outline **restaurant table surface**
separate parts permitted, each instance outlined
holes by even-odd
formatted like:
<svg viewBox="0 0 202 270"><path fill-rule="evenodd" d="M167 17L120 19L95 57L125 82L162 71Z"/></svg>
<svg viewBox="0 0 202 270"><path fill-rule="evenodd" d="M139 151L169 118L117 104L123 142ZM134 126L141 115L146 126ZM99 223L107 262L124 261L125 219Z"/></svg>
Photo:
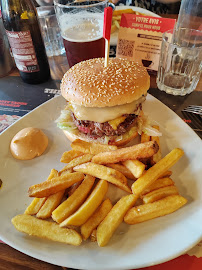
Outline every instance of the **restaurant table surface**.
<svg viewBox="0 0 202 270"><path fill-rule="evenodd" d="M30 85L23 83L16 68L7 76L0 79L0 101L13 101L23 102L26 96L26 108L20 111L22 116L42 103L60 93L59 90L61 78L68 68L67 60L65 55L58 56L49 58L49 61L51 69L51 75L52 79L45 83L37 85ZM190 94L183 97L169 95L157 89L156 82L156 76L151 74L151 85L149 93L154 96L174 111L186 122L191 125L192 120L187 115L183 115L181 111L184 108L189 105L202 105L202 80L200 80L196 90ZM56 266L30 257L14 249L3 243L0 243L0 269L10 269L8 270L18 269L22 270L27 269L48 269L46 270L68 269L68 268ZM170 269L179 270L202 270L202 257L199 258L185 254L173 260L156 266L152 266L144 269L153 270L166 270ZM5 107L0 103L0 116L2 113L1 109ZM202 132L197 133L202 139ZM35 99L34 104L32 104L32 99ZM202 248L201 243L197 246ZM50 90L55 89L57 90Z"/></svg>

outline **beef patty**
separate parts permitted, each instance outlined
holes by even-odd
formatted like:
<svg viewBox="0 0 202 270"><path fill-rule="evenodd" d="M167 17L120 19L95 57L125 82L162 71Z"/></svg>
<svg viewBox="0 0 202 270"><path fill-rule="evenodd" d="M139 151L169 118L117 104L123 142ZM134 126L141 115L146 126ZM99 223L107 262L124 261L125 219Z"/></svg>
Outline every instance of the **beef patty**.
<svg viewBox="0 0 202 270"><path fill-rule="evenodd" d="M92 121L84 120L78 120L75 116L73 112L72 111L71 115L75 124L80 131L93 137L96 138L104 136L119 136L123 134L129 130L132 126L134 126L136 121L137 115L133 114L131 114L123 115L127 117L126 118L123 122L119 124L116 130L113 129L111 125L107 122L101 123Z"/></svg>

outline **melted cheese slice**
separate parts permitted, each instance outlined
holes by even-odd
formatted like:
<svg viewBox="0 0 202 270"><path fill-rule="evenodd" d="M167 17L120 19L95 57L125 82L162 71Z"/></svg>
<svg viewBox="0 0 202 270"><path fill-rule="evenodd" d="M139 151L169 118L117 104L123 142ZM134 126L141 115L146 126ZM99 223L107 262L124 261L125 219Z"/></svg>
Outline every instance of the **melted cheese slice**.
<svg viewBox="0 0 202 270"><path fill-rule="evenodd" d="M131 103L127 103L127 104L110 107L86 107L71 103L70 106L71 109L74 113L78 120L87 120L102 123L112 120L121 116L124 114L130 114L134 112L137 108L139 104L143 102L146 98L144 96L139 99Z"/></svg>
<svg viewBox="0 0 202 270"><path fill-rule="evenodd" d="M114 130L118 130L117 129L120 123L121 123L127 118L125 116L121 116L113 120L108 121L108 122Z"/></svg>

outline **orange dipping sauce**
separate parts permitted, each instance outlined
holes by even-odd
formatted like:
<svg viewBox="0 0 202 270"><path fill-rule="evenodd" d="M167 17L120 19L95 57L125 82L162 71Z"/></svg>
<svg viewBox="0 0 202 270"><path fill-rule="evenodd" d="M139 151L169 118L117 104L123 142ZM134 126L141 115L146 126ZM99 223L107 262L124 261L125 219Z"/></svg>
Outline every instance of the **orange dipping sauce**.
<svg viewBox="0 0 202 270"><path fill-rule="evenodd" d="M23 129L16 134L13 138L10 144L10 150L14 158L21 160L30 160L43 154L43 153L46 149L48 145L48 138L40 129L31 127L29 127Z"/></svg>

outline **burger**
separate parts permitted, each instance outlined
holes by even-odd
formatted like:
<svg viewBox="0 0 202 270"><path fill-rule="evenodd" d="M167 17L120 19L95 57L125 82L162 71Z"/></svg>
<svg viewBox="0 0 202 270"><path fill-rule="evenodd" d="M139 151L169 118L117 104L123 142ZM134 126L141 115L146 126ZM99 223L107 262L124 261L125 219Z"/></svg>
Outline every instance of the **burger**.
<svg viewBox="0 0 202 270"><path fill-rule="evenodd" d="M67 71L63 77L61 84L61 92L63 97L67 100L67 104L57 121L58 127L62 129L70 141L78 139L100 143L120 146L126 144L136 136L143 116L142 105L146 98L147 92L150 86L150 78L145 67L142 66L135 62L124 59L114 58L109 59L108 67L104 67L104 58L95 58L77 64Z"/></svg>

